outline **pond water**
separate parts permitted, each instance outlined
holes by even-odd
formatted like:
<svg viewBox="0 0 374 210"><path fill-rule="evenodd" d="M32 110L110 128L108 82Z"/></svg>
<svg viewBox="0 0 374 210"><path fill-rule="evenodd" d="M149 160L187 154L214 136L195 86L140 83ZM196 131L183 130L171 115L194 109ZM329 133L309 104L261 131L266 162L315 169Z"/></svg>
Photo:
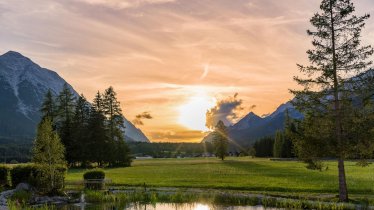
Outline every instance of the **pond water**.
<svg viewBox="0 0 374 210"><path fill-rule="evenodd" d="M265 208L263 206L228 206L214 205L198 203L179 204L173 203L158 203L154 205L150 204L128 204L124 205L116 204L87 204L81 205L81 204L65 206L58 209L62 210L264 210ZM275 208L266 208L268 210L278 210Z"/></svg>

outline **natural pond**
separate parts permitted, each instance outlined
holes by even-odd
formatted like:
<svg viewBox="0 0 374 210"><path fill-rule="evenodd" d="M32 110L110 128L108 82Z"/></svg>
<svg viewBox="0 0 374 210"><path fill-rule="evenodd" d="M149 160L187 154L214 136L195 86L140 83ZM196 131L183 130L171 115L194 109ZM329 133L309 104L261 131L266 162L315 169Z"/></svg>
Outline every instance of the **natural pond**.
<svg viewBox="0 0 374 210"><path fill-rule="evenodd" d="M177 203L167 203L145 204L131 204L88 204L80 205L82 204L64 206L57 209L64 210L261 210L266 209L262 206L231 206L217 205L198 203L187 203L183 204ZM277 208L265 208L268 210L277 210Z"/></svg>

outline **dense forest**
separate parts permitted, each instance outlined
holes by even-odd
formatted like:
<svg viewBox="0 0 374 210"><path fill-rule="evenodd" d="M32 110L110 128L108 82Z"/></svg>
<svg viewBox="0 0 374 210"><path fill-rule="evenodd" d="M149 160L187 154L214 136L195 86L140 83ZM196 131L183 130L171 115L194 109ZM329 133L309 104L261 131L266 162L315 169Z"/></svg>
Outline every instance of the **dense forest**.
<svg viewBox="0 0 374 210"><path fill-rule="evenodd" d="M102 166L128 166L132 163L129 149L124 140L124 125L122 111L114 90L110 86L102 95L99 91L94 98L93 103L89 103L82 94L77 99L66 84L60 94L55 98L50 91L47 93L41 108L42 116L41 123L45 120L50 120L54 129L58 134L65 148L65 156L67 161L70 166L80 166L84 167L93 163Z"/></svg>

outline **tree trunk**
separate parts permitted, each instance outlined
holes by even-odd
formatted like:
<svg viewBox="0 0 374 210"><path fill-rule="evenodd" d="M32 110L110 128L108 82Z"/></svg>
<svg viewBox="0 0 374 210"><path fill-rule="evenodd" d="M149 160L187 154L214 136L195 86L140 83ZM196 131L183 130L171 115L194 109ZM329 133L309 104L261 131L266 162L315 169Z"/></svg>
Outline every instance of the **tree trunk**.
<svg viewBox="0 0 374 210"><path fill-rule="evenodd" d="M50 171L51 175L51 193L54 193L55 187L55 173L54 166L48 166L51 167L51 173Z"/></svg>
<svg viewBox="0 0 374 210"><path fill-rule="evenodd" d="M342 147L343 143L342 134L342 126L341 122L342 116L339 92L339 82L338 78L337 65L335 32L335 28L333 14L333 9L332 0L330 0L330 4L331 26L331 32L332 50L333 58L332 56L333 68L333 78L334 86L333 84L334 96L334 104L335 126L335 133L338 145L337 146L337 150L339 150L338 170L339 184L339 198L342 203L348 201L348 194L346 182L344 163L344 157L342 153Z"/></svg>
<svg viewBox="0 0 374 210"><path fill-rule="evenodd" d="M344 202L348 201L348 194L346 180L345 169L344 164L344 160L340 158L339 158L338 162L339 180L339 197L340 201Z"/></svg>

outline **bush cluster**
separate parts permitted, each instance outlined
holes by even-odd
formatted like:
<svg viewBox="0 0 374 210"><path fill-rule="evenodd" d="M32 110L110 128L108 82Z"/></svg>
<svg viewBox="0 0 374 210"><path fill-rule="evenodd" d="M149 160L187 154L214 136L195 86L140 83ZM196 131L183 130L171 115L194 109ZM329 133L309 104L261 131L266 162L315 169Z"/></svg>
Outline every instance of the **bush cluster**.
<svg viewBox="0 0 374 210"><path fill-rule="evenodd" d="M10 168L4 165L0 165L0 186L3 186L8 185L9 169Z"/></svg>
<svg viewBox="0 0 374 210"><path fill-rule="evenodd" d="M12 187L16 187L18 184L26 182L32 185L35 185L35 181L38 174L38 171L36 166L34 165L20 165L12 168L12 169L10 172L11 177L11 181Z"/></svg>
<svg viewBox="0 0 374 210"><path fill-rule="evenodd" d="M66 171L66 167L60 165L57 169L57 173L54 176L55 189L50 189L50 181L52 181L48 179L47 173L48 173L46 168L42 166L38 165L33 165L21 165L13 167L10 172L11 177L11 181L12 187L16 187L19 183L23 183L25 182L29 184L37 189L41 192L51 192L51 190L61 190L64 186L64 176Z"/></svg>
<svg viewBox="0 0 374 210"><path fill-rule="evenodd" d="M85 187L86 189L95 190L102 190L104 187L105 172L101 170L89 170L91 171L87 171L83 176L85 181Z"/></svg>
<svg viewBox="0 0 374 210"><path fill-rule="evenodd" d="M92 170L85 172L83 176L85 180L90 179L105 179L105 172L101 170L95 170L97 169L93 170Z"/></svg>
<svg viewBox="0 0 374 210"><path fill-rule="evenodd" d="M306 168L312 170L320 170L318 171L328 170L328 167L325 167L324 163L320 160L315 160L310 159L303 161L307 164Z"/></svg>

